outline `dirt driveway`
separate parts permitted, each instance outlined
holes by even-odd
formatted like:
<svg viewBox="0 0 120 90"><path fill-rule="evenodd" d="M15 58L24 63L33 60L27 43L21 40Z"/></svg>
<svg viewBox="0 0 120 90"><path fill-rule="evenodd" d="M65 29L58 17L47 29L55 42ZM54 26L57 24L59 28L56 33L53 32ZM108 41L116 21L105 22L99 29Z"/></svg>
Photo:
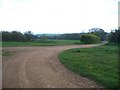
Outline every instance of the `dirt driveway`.
<svg viewBox="0 0 120 90"><path fill-rule="evenodd" d="M5 88L86 88L101 87L97 85L96 84L96 83L85 78L75 74L65 68L59 61L57 56L61 51L72 48L84 48L96 46L99 44L93 45L81 45L63 46L53 46L35 47L7 47L2 49L5 50L16 51L16 54L12 56L3 57L3 73L2 87Z"/></svg>

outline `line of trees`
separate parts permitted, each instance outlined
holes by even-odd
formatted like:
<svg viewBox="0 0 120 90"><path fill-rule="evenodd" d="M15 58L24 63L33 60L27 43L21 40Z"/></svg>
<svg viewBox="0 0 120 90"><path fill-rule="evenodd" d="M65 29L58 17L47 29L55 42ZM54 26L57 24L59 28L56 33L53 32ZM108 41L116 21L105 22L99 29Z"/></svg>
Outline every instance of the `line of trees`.
<svg viewBox="0 0 120 90"><path fill-rule="evenodd" d="M44 35L40 37L36 35L32 35L34 34L30 31L28 31L24 33L22 33L18 31L12 31L10 32L6 31L2 31L0 32L0 37L1 37L1 36L2 34L2 40L1 38L0 39L0 40L5 41L14 41L21 42L30 41L34 39L45 39L43 38L52 39L59 39L74 40L80 40L81 35L86 34L90 34L95 35L99 37L100 37L101 41L105 41L107 40L111 43L116 43L120 44L120 28L114 30L109 33L105 32L103 29L99 28L94 28L90 29L88 33L78 33L64 34L56 35L48 36Z"/></svg>
<svg viewBox="0 0 120 90"><path fill-rule="evenodd" d="M59 39L72 40L79 40L80 38L80 33L73 33L69 34L63 34L52 36L48 36L49 39Z"/></svg>
<svg viewBox="0 0 120 90"><path fill-rule="evenodd" d="M35 39L41 39L45 38L50 39L59 39L74 40L79 40L80 38L80 33L65 34L56 35L52 36L47 36L43 34L43 35L39 37L40 36L34 35L33 35L31 31L28 31L24 33L24 34L18 31L10 31L12 32L6 31L2 31L0 32L2 36L2 41L13 41L22 42L29 41Z"/></svg>
<svg viewBox="0 0 120 90"><path fill-rule="evenodd" d="M2 36L2 41L15 41L19 42L30 41L33 37L33 35L31 31L28 31L23 34L21 32L15 31L10 32L6 31L2 31L0 32Z"/></svg>

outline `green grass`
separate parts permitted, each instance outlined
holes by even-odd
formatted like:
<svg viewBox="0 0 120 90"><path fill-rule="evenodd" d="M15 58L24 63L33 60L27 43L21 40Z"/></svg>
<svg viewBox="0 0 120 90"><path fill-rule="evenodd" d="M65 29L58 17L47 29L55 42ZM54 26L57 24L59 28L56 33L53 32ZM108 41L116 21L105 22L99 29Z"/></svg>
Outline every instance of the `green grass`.
<svg viewBox="0 0 120 90"><path fill-rule="evenodd" d="M35 40L37 41L23 42L2 42L2 47L8 47L17 46L15 47L20 46L56 46L69 45L80 44L80 41L78 40L49 40L45 41Z"/></svg>
<svg viewBox="0 0 120 90"><path fill-rule="evenodd" d="M97 82L97 84L101 85L107 88L117 88L118 86L118 46L108 45L103 45L105 46L101 46L92 48L81 48L81 49L79 48L67 50L61 53L60 53L59 57L61 62L69 69L74 72L81 75L82 76L86 77L93 80Z"/></svg>

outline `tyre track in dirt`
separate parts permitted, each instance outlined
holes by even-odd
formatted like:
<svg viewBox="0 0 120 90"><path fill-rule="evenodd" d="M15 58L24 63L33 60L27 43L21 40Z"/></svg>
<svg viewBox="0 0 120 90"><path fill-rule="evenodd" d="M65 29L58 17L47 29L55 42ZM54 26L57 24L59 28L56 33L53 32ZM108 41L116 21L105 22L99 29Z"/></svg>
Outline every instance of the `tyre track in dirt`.
<svg viewBox="0 0 120 90"><path fill-rule="evenodd" d="M2 77L3 75L2 86L4 88L93 88L100 87L102 86L98 86L95 82L91 81L88 79L75 74L67 69L59 62L58 58L58 54L63 51L68 49L75 48L86 48L93 47L101 45L102 44L93 44L91 45L79 45L61 46L54 46L36 47L6 47L2 49L4 50L15 51L16 53L15 55L11 56L3 57L2 60L3 65L2 70L3 68L3 72Z"/></svg>

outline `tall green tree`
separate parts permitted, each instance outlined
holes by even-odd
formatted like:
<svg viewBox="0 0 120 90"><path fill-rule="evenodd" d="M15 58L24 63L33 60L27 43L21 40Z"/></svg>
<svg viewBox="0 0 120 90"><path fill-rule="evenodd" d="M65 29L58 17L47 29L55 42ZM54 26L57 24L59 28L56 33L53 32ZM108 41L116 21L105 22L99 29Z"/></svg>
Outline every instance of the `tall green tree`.
<svg viewBox="0 0 120 90"><path fill-rule="evenodd" d="M11 33L10 33L7 31L3 31L1 32L2 34L2 41L11 41Z"/></svg>
<svg viewBox="0 0 120 90"><path fill-rule="evenodd" d="M101 37L99 38L103 41L107 40L107 37L108 33L106 33L103 29L99 28L91 28L93 29L89 29L89 33L90 33L99 37Z"/></svg>
<svg viewBox="0 0 120 90"><path fill-rule="evenodd" d="M24 33L24 35L27 41L30 41L32 39L33 35L34 34L30 31L28 31Z"/></svg>
<svg viewBox="0 0 120 90"><path fill-rule="evenodd" d="M24 35L20 32L16 31L12 31L11 34L11 38L12 40L10 41L26 41L26 39Z"/></svg>
<svg viewBox="0 0 120 90"><path fill-rule="evenodd" d="M109 44L110 43L115 43L120 44L120 27L117 31L117 29L111 31L111 32L108 37Z"/></svg>

